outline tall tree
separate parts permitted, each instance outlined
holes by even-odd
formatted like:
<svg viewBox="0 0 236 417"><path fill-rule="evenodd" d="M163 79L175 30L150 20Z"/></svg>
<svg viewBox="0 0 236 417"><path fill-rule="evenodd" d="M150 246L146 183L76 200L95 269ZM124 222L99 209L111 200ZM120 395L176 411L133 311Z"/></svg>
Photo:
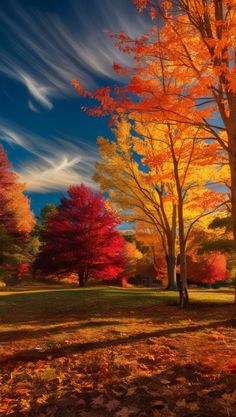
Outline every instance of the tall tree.
<svg viewBox="0 0 236 417"><path fill-rule="evenodd" d="M206 133L198 128L190 126L166 123L164 124L148 123L136 124L135 130L139 136L136 140L135 149L139 149L143 157L143 163L149 167L150 175L158 181L168 185L165 189L165 198L175 202L177 207L178 221L178 232L180 271L181 280L180 283L180 303L183 308L188 302L187 273L186 252L188 240L192 230L203 217L207 216L225 203L226 195L209 187L215 186L215 177L217 172L220 181L220 167L215 165L217 154L217 146L213 143L208 145L207 141L202 140ZM169 193L170 185L172 183L171 193Z"/></svg>
<svg viewBox="0 0 236 417"><path fill-rule="evenodd" d="M68 197L63 197L56 213L50 217L47 229L42 232L42 240L44 243L38 256L34 264L34 269L39 270L46 274L54 274L77 273L80 284L80 286L84 286L89 278L101 278L108 279L116 277L123 269L125 264L124 249L124 240L120 233L116 230L118 223L117 219L112 210L107 209L100 193L95 194L88 188L83 185L69 188L68 193Z"/></svg>
<svg viewBox="0 0 236 417"><path fill-rule="evenodd" d="M145 35L138 39L133 39L124 33L110 35L116 40L116 45L124 52L132 55L134 59L134 65L130 70L114 63L114 69L121 74L130 76L130 80L124 88L116 88L112 93L109 87L97 90L94 94L85 90L77 81L73 82L79 93L96 99L100 105L92 109L88 109L89 114L106 115L111 115L113 121L124 115L132 120L136 120L142 118L142 122L159 124L196 126L207 134L201 139L211 147L211 143L206 141L206 137L217 142L222 151L218 153L220 163L225 158L225 163L229 163L230 171L230 193L232 193L232 205L234 240L236 249L236 116L235 108L236 98L235 24L236 26L235 0L201 0L197 2L190 0L169 1L159 0L134 0L140 13L148 7L152 19L155 23ZM185 269L182 256L182 270Z"/></svg>
<svg viewBox="0 0 236 417"><path fill-rule="evenodd" d="M98 90L93 96L76 83L79 93L92 96L102 104L102 113L100 105L90 111L91 114L112 114L113 120L121 114L129 115L133 120L141 112L143 120L159 123L166 121L170 123L186 124L203 128L210 138L218 143L222 150L220 158L224 156L230 167L230 189L232 201L232 209L234 245L236 251L236 97L236 47L235 38L236 16L236 0L201 0L197 1L187 0L134 0L140 13L147 8L154 23L151 29L145 35L138 39L132 39L126 34L111 35L116 39L116 45L125 52L133 55L135 64L131 70L122 68L118 65L114 65L115 70L126 75L130 72L131 80L125 88L118 88L113 92L108 88Z"/></svg>
<svg viewBox="0 0 236 417"><path fill-rule="evenodd" d="M1 269L7 269L11 271L17 270L18 265L26 260L27 256L27 244L29 240L29 236L34 224L34 217L30 209L29 200L23 193L25 186L19 182L18 177L12 170L3 147L0 145L0 261Z"/></svg>
<svg viewBox="0 0 236 417"><path fill-rule="evenodd" d="M33 246L33 251L36 256L38 252L40 247L43 243L40 240L44 231L47 230L48 224L51 217L56 214L57 210L57 209L56 205L52 204L46 204L40 211L40 215L37 219L35 226L31 234L31 239Z"/></svg>
<svg viewBox="0 0 236 417"><path fill-rule="evenodd" d="M170 83L168 87L168 95L164 90L165 96L162 103L156 101L156 107L165 112L165 116L172 122L176 121L187 124L194 124L204 129L212 139L216 140L228 158L230 169L230 188L232 200L232 210L234 241L234 247L236 251L236 114L235 110L236 102L236 66L235 53L236 1L214 0L194 2L189 0L148 2L136 0L136 4L140 10L146 7L151 7L150 11L153 19L159 20L157 31L158 41L153 41L150 36L142 43L145 51L146 63L146 72L152 57L159 62L174 82ZM193 111L190 119L187 109L189 106ZM174 107L178 103L178 114Z"/></svg>
<svg viewBox="0 0 236 417"><path fill-rule="evenodd" d="M109 142L103 139L99 139L100 150L102 161L97 163L97 172L95 176L104 190L108 191L115 202L125 209L135 210L136 215L135 220L141 220L154 225L158 234L157 241L161 242L166 257L170 288L172 287L176 258L176 236L178 236L180 256L181 282L180 291L180 304L184 307L188 301L186 252L187 242L192 229L200 219L217 209L219 205L224 203L225 195L208 187L214 185L214 176L219 173L220 168L214 165L217 149L214 143L209 145L206 141L201 140L205 133L194 127L173 125L168 123L162 124L147 122L141 123L136 117L135 125L124 121L117 122L114 131L117 141ZM178 229L176 224L178 219Z"/></svg>
<svg viewBox="0 0 236 417"><path fill-rule="evenodd" d="M98 138L98 142L100 151L101 161L96 164L96 172L94 178L100 185L102 190L108 192L111 200L123 210L124 216L131 221L143 220L147 223L154 225L158 238L162 245L166 257L169 282L169 288L173 289L176 288L175 276L176 244L176 229L177 213L175 199L166 198L167 188L168 190L168 195L172 195L173 188L173 184L169 181L164 182L151 175L148 170L140 160L142 153L138 154L132 134L130 124L124 120L116 123L116 127L113 131L116 137L116 141L110 141L103 138Z"/></svg>

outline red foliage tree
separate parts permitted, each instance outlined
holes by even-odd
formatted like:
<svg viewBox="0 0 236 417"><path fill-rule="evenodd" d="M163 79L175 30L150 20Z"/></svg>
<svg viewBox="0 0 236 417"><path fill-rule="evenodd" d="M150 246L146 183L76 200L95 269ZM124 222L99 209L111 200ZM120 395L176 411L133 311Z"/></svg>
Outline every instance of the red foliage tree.
<svg viewBox="0 0 236 417"><path fill-rule="evenodd" d="M224 254L218 253L213 253L215 254L210 254L198 256L198 259L193 259L193 257L188 257L187 261L188 265L188 279L192 281L202 283L213 284L217 281L224 281L227 277L227 273L226 258Z"/></svg>
<svg viewBox="0 0 236 417"><path fill-rule="evenodd" d="M18 267L17 272L17 276L19 280L22 280L27 272L29 271L29 265L26 263L21 263Z"/></svg>
<svg viewBox="0 0 236 417"><path fill-rule="evenodd" d="M88 188L83 185L71 187L68 192L69 198L62 197L57 213L50 218L47 230L42 232L44 244L34 264L34 269L39 270L47 274L53 274L77 273L79 278L80 286L84 286L89 278L102 278L111 279L116 277L123 269L125 263L124 250L124 239L116 229L119 223L113 212L107 208L105 202L103 201L101 193L95 194Z"/></svg>

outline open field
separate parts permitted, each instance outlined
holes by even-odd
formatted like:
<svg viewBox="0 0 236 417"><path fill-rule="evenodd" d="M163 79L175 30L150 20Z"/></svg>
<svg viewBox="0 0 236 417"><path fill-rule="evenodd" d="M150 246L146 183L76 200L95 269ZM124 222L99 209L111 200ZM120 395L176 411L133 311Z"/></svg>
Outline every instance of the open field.
<svg viewBox="0 0 236 417"><path fill-rule="evenodd" d="M0 416L38 417L96 417L153 417L170 416L185 417L236 416L236 331L231 322L234 294L233 290L190 290L191 304L189 310L181 311L177 305L177 293L148 289L125 289L109 287L96 287L85 289L29 289L0 292L0 336L1 342L0 373Z"/></svg>

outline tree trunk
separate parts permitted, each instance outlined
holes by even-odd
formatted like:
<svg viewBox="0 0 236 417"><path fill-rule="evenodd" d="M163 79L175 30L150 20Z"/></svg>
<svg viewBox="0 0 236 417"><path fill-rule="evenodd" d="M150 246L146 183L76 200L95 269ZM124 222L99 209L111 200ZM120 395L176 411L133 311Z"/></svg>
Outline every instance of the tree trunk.
<svg viewBox="0 0 236 417"><path fill-rule="evenodd" d="M232 201L232 219L233 227L234 247L234 251L236 256L236 135L234 138L232 135L232 138L229 138L229 159L230 163L231 181L231 189L232 197L231 195ZM236 315L236 277L235 280L235 305L234 318Z"/></svg>
<svg viewBox="0 0 236 417"><path fill-rule="evenodd" d="M171 232L169 238L169 242L168 247L169 253L166 257L167 264L168 278L168 284L167 289L172 290L177 290L176 273L176 224L177 210L176 205L173 205L172 218Z"/></svg>
<svg viewBox="0 0 236 417"><path fill-rule="evenodd" d="M79 283L79 287L85 287L85 280L84 273L78 273Z"/></svg>
<svg viewBox="0 0 236 417"><path fill-rule="evenodd" d="M170 290L177 290L176 275L176 261L175 256L171 255L166 255L167 271L168 278L168 282L167 289Z"/></svg>
<svg viewBox="0 0 236 417"><path fill-rule="evenodd" d="M185 308L188 306L189 300L188 290L187 279L187 270L186 261L185 248L182 254L180 249L180 276L179 295L180 308Z"/></svg>
<svg viewBox="0 0 236 417"><path fill-rule="evenodd" d="M180 256L180 275L179 296L179 300L181 308L185 308L188 306L189 300L188 290L187 277L186 251L185 237L184 228L183 209L183 205L181 200L180 199L178 206L178 210L179 230L179 234Z"/></svg>
<svg viewBox="0 0 236 417"><path fill-rule="evenodd" d="M178 158L176 158L174 147L174 143L169 124L169 131L170 145L171 151L174 167L175 178L177 191L178 195L178 222L179 234L180 256L180 276L179 285L180 304L181 308L187 307L189 301L187 281L187 273L186 256L186 252L185 233L184 226L183 203L183 193L182 186L180 181L179 168L178 164L179 164Z"/></svg>

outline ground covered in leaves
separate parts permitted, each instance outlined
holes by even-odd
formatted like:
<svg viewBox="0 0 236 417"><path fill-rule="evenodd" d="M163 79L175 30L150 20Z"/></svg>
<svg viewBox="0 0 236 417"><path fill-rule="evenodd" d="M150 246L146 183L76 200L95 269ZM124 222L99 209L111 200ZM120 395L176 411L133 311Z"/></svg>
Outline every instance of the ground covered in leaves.
<svg viewBox="0 0 236 417"><path fill-rule="evenodd" d="M230 319L233 312L233 292L227 290L209 291L192 291L191 296L193 303L187 311L181 311L176 304L176 294L152 290L128 290L109 288L94 288L86 290L40 290L36 291L0 293L1 326L0 331L1 344L0 353L0 415L16 417L137 417L212 417L236 417L236 329Z"/></svg>

